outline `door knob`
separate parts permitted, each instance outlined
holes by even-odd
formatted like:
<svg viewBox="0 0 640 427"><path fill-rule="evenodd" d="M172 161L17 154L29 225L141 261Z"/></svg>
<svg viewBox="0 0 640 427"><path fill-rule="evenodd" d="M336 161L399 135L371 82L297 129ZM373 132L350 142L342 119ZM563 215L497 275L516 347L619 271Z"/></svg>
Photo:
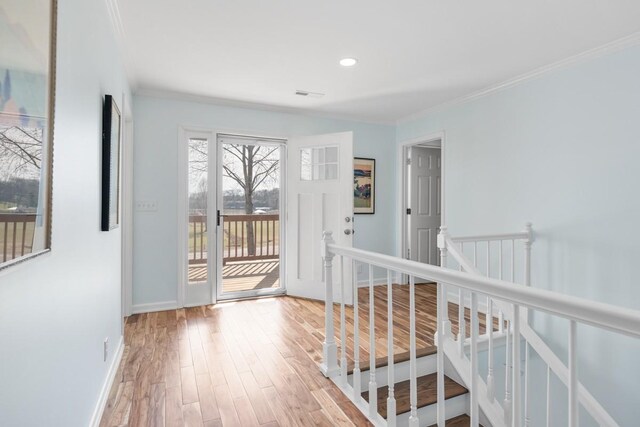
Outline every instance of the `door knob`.
<svg viewBox="0 0 640 427"><path fill-rule="evenodd" d="M349 217L345 217L345 222L349 223L351 220L351 218Z"/></svg>
<svg viewBox="0 0 640 427"><path fill-rule="evenodd" d="M348 229L345 229L344 232L346 235L350 235L352 234L352 230Z"/></svg>

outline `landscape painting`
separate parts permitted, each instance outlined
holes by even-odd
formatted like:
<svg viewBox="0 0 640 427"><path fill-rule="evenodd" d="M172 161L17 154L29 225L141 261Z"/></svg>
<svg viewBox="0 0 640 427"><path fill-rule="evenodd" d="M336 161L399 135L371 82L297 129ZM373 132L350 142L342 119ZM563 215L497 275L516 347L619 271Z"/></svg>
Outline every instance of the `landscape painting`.
<svg viewBox="0 0 640 427"><path fill-rule="evenodd" d="M375 159L363 158L354 158L354 214L375 214Z"/></svg>

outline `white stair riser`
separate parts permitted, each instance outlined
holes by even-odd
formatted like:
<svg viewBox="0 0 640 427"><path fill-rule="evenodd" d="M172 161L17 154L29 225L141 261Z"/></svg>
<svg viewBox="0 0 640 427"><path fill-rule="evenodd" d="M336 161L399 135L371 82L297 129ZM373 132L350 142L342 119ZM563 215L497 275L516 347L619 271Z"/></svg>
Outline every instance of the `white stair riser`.
<svg viewBox="0 0 640 427"><path fill-rule="evenodd" d="M469 405L469 393L449 399L446 399L445 408L446 420L467 413ZM437 404L433 404L425 407L419 408L417 412L420 427L427 427L437 423ZM396 421L397 427L404 427L409 425L409 421L410 411L397 416Z"/></svg>
<svg viewBox="0 0 640 427"><path fill-rule="evenodd" d="M436 360L436 354L420 357L416 361L417 377L435 373L437 369ZM394 363L394 379L396 383L404 381L409 379L410 367L410 361L404 361L406 362ZM376 382L378 387L387 386L388 384L388 366L376 368ZM368 390L369 384L369 371L363 371L361 374L361 390L365 391ZM353 386L353 375L348 375L348 383Z"/></svg>

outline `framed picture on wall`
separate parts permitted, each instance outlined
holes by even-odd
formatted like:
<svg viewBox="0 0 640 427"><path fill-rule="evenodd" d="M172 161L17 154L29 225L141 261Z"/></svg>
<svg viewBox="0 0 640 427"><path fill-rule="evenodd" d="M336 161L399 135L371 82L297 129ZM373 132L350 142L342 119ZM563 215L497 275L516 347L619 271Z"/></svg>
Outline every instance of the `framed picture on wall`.
<svg viewBox="0 0 640 427"><path fill-rule="evenodd" d="M375 214L375 159L365 158L354 158L354 214Z"/></svg>
<svg viewBox="0 0 640 427"><path fill-rule="evenodd" d="M102 169L102 200L101 227L102 231L109 231L118 227L119 223L120 167L121 115L116 103L111 95L105 95L103 114Z"/></svg>

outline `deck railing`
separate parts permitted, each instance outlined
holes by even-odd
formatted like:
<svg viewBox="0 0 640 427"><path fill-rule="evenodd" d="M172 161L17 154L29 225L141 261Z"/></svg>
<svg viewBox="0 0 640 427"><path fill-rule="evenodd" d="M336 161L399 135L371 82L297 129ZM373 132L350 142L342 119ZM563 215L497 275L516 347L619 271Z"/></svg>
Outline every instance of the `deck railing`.
<svg viewBox="0 0 640 427"><path fill-rule="evenodd" d="M528 224L523 233L451 239L444 226L438 240L443 268L335 244L329 232L325 232L322 246L325 274L325 337L321 369L326 376L330 377L376 426L395 426L394 367L392 330L394 311L392 307L393 277L409 275L410 407L409 426L423 425L418 418L417 405L415 290L415 278L428 279L437 283L437 333L435 337L437 348L437 425L443 427L446 419L444 385L445 358L450 363L465 383L470 393L469 409L472 427L479 426L481 409L492 426L532 426L530 409L532 399L529 372L530 361L535 352L547 365L547 394L534 396L546 403L546 419L549 426L551 404L560 404L550 399L549 381L553 373L566 385L568 426L579 426L578 415L582 408L600 426L618 426L616 422L579 381L577 369L577 324L592 325L603 330L640 339L640 311L604 304L529 286L531 229ZM340 291L340 341L360 342L357 289L353 286L354 327L350 338L345 325L345 288L351 280L345 277L343 266L349 262L369 267L369 319L382 314L375 312L372 267L387 269L387 313L389 326L387 347L388 361L388 419L382 418L377 411L375 363L376 346L382 345L371 332L368 353L372 355L368 401L361 396L361 371L359 365L359 345L354 345L353 387L348 380L346 345L342 345L338 356L334 326L333 258L339 258L339 279L336 284ZM497 396L492 377L479 375L479 298L487 298L486 325L493 324L496 316L500 318L500 326L506 339L505 387L504 396ZM546 345L529 324L527 313L536 311L567 320L569 328L567 340L568 356L566 364ZM447 307L452 295L456 295L460 308L458 323L464 326L466 310L470 315L470 331L457 337L452 334ZM523 284L514 283L517 241L524 241ZM493 328L486 328L489 360L494 357ZM479 248L484 246L487 250L483 258L488 270L482 274L478 268L480 258ZM464 242L473 245L473 260L468 259L464 253ZM460 266L461 271L446 268L448 255ZM488 277L491 265L499 265L498 277ZM503 253L503 241L510 241L508 253ZM502 271L504 254L506 261L506 274ZM524 345L525 357L522 361L520 351ZM489 371L494 368L490 360ZM524 370L524 382L520 381Z"/></svg>
<svg viewBox="0 0 640 427"><path fill-rule="evenodd" d="M280 236L280 229L279 214L252 214L248 215L224 215L221 227L223 234L223 245L222 250L223 262L232 261L241 261L275 259L279 258ZM189 215L189 264L195 264L206 263L208 250L207 233L207 215Z"/></svg>
<svg viewBox="0 0 640 427"><path fill-rule="evenodd" d="M30 254L32 250L35 226L37 214L11 213L2 213L0 216L0 247L2 250L0 257L3 262L9 261L22 256Z"/></svg>

